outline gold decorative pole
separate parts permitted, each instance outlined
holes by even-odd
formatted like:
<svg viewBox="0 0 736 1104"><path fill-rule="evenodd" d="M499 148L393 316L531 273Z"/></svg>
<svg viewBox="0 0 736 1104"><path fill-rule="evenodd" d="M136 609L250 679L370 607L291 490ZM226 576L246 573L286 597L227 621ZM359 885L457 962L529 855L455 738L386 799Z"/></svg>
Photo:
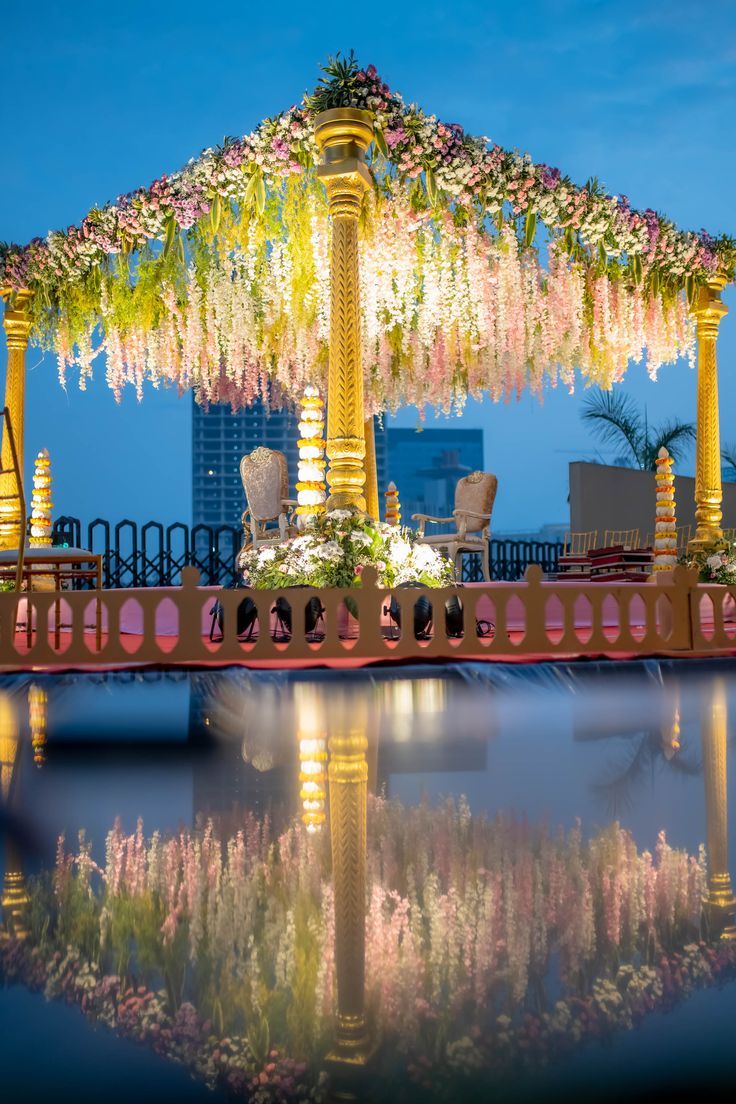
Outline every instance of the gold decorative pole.
<svg viewBox="0 0 736 1104"><path fill-rule="evenodd" d="M401 519L399 496L395 482L390 481L384 495L386 501L385 510L385 518L386 524L393 526L399 526Z"/></svg>
<svg viewBox="0 0 736 1104"><path fill-rule="evenodd" d="M366 474L365 495L368 515L376 522L380 521L377 470L375 444L375 431L374 420L372 416L365 419L364 425L365 447L365 470Z"/></svg>
<svg viewBox="0 0 736 1104"><path fill-rule="evenodd" d="M695 318L698 350L696 469L695 503L696 533L689 547L701 546L721 538L722 498L716 342L720 321L728 311L721 299L721 292L727 281L723 275L712 276L706 285L700 288L693 312Z"/></svg>
<svg viewBox="0 0 736 1104"><path fill-rule="evenodd" d="M324 452L324 405L317 388L310 385L306 387L304 394L300 401L302 407L299 424L300 437L298 441L299 456L298 469L298 480L296 486L298 503L296 512L301 522L311 515L324 512L325 494L324 471L325 467Z"/></svg>
<svg viewBox="0 0 736 1104"><path fill-rule="evenodd" d="M371 112L353 108L337 108L320 113L315 119L315 135L322 159L317 171L326 186L332 223L331 255L330 259L331 309L327 409L328 414L327 443L329 496L328 509L354 507L365 513L365 441L359 285L358 224L364 193L371 187L372 179L365 162L365 153L373 137L373 117Z"/></svg>
<svg viewBox="0 0 736 1104"><path fill-rule="evenodd" d="M365 1065L371 1050L365 1015L365 957L367 806L368 769L366 755L367 743L365 718L356 713L356 702L347 700L330 704L333 723L329 743L329 764L328 769L331 837L335 906L335 949L337 996L337 1014L335 1047L329 1056L330 1061L355 1067Z"/></svg>
<svg viewBox="0 0 736 1104"><path fill-rule="evenodd" d="M727 701L724 681L718 678L704 703L701 726L701 735L707 824L708 886L707 906L716 928L721 931L722 938L736 939L736 928L733 924L733 914L736 907L728 865L727 727Z"/></svg>
<svg viewBox="0 0 736 1104"><path fill-rule="evenodd" d="M4 289L1 296L7 300L4 315L4 325L8 355L4 405L9 409L19 466L23 472L24 440L25 356L31 324L29 308L32 294L27 291L17 291L12 299ZM14 471L12 454L6 426L4 424L1 450L2 466L4 474L0 475L0 550L18 549L25 536L25 519L21 514L19 489Z"/></svg>

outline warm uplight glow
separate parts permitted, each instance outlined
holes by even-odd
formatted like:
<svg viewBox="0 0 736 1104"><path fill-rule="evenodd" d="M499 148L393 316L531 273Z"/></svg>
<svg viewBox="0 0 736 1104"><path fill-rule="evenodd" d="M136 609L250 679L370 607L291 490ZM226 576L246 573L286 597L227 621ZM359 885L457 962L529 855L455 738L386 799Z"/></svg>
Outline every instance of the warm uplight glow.
<svg viewBox="0 0 736 1104"><path fill-rule="evenodd" d="M299 425L300 438L298 442L299 454L297 492L297 514L302 521L308 516L323 511L326 496L324 474L326 464L324 458L324 405L317 388L308 385L300 401L302 409Z"/></svg>

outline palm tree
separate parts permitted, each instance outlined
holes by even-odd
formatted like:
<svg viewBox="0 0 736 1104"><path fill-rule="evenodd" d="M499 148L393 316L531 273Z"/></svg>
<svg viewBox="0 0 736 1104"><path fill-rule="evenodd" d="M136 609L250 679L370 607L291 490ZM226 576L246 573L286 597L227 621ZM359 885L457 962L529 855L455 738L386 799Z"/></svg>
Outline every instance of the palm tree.
<svg viewBox="0 0 736 1104"><path fill-rule="evenodd" d="M727 482L736 482L736 444L730 443L725 443L721 452L721 458L723 462L722 475L722 479Z"/></svg>
<svg viewBox="0 0 736 1104"><path fill-rule="evenodd" d="M649 427L645 408L642 412L632 397L621 392L595 391L587 398L582 415L582 419L590 423L594 433L603 443L625 448L624 452L615 458L615 463L620 466L634 467L644 470L655 470L657 457L661 447L666 447L675 462L680 461L690 443L695 440L695 429L693 424L675 420L666 422L656 427Z"/></svg>

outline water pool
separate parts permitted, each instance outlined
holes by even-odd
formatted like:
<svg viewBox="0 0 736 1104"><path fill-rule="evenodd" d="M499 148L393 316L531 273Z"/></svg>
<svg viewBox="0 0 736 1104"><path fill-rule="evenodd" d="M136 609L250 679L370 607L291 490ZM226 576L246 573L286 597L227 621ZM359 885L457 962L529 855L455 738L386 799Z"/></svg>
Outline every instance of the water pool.
<svg viewBox="0 0 736 1104"><path fill-rule="evenodd" d="M5 677L0 700L0 739L7 908L0 957L0 1041L7 1100L39 1100L61 1086L75 1100L318 1099L338 1089L366 1099L473 1100L492 1092L501 1100L664 1098L731 1094L736 1064L729 1035L736 1004L736 943L719 937L732 921L726 876L734 831L728 812L736 687L730 663L648 663L404 668L378 672L281 674L237 670ZM334 909L336 869L329 842L362 847L354 821L330 815L326 774L329 753L367 775L365 961L356 965ZM366 1067L332 1061L339 977L364 999Z"/></svg>

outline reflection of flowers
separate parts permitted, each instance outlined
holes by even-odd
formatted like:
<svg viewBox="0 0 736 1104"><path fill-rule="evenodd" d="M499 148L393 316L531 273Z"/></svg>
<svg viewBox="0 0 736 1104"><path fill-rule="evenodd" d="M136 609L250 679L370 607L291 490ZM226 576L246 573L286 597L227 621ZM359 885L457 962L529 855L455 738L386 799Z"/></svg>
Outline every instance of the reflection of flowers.
<svg viewBox="0 0 736 1104"><path fill-rule="evenodd" d="M397 802L373 798L369 806L366 972L368 995L384 1038L406 1056L410 1076L442 1095L449 1079L512 1070L517 1064L543 1062L587 1039L630 1027L651 1009L670 1006L696 986L715 983L736 973L736 948L699 942L705 880L703 859L671 848L661 833L654 852L638 851L631 836L616 824L584 841L579 825L567 833L532 828L505 816L489 821L472 815L464 801L407 809ZM56 870L33 883L29 942L0 944L0 975L79 1003L88 1014L182 1062L210 1082L240 1087L248 1100L278 1070L291 1069L295 1081L282 1100L305 1100L312 1070L324 1055L333 1014L335 989L334 907L328 834L309 835L299 824L278 835L248 812L235 836L221 840L212 821L168 838L123 833L117 824L108 837L105 867L97 869L83 840L77 855L67 855L60 841ZM548 985L557 1001L544 1012L529 1010ZM116 976L121 962L129 976Z"/></svg>

